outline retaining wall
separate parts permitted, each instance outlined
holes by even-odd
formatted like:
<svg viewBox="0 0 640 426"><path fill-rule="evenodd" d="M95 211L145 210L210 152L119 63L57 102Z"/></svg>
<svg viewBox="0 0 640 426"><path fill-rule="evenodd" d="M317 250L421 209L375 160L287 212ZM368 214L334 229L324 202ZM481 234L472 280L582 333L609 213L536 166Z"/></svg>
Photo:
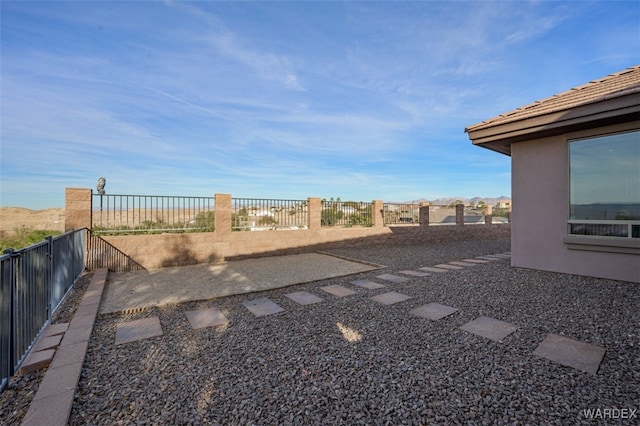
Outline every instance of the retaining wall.
<svg viewBox="0 0 640 426"><path fill-rule="evenodd" d="M145 235L103 236L105 240L125 253L146 269L155 269L163 267L180 266L202 263L215 263L246 258L291 254L345 247L371 246L389 244L424 244L451 241L510 238L511 224L497 224L493 225L442 226L422 227L418 226L404 227L358 228L330 228L318 230L302 230L243 232L232 232L221 238L214 233L196 233Z"/></svg>
<svg viewBox="0 0 640 426"><path fill-rule="evenodd" d="M231 231L231 194L215 194L215 231L202 233L178 233L102 236L102 238L146 269L188 265L200 263L215 263L246 258L300 253L334 248L381 245L386 244L423 244L450 241L510 238L511 224L492 224L489 216L487 224L465 225L461 219L454 225L428 226L428 221L422 225L394 226L383 226L382 201L373 200L373 227L337 227L321 226L320 219L321 207L320 198L309 198L309 229L292 230ZM91 189L67 189L67 205L72 221L64 223L66 228L91 227ZM462 214L462 204L458 210Z"/></svg>

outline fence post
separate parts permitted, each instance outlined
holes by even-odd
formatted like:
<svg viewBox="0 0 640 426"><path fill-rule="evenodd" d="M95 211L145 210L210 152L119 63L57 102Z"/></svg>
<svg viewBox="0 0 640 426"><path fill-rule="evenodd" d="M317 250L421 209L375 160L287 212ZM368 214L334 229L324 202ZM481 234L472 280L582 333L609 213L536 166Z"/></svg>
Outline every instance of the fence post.
<svg viewBox="0 0 640 426"><path fill-rule="evenodd" d="M76 188L65 188L65 233L75 229L92 228L92 189Z"/></svg>
<svg viewBox="0 0 640 426"><path fill-rule="evenodd" d="M463 226L464 224L464 205L462 204L456 204L456 225L459 226Z"/></svg>
<svg viewBox="0 0 640 426"><path fill-rule="evenodd" d="M311 229L317 230L321 228L321 221L322 203L320 198L316 197L308 197L308 208L307 212L308 216L307 220L308 228Z"/></svg>
<svg viewBox="0 0 640 426"><path fill-rule="evenodd" d="M53 309L56 306L52 306L54 297L54 290L53 279L54 275L53 270L54 266L53 255L54 257L53 242L53 237L49 235L44 238L47 244L47 263L46 282L48 287L49 301L47 306L46 319L50 320L52 315Z"/></svg>
<svg viewBox="0 0 640 426"><path fill-rule="evenodd" d="M214 194L215 202L214 220L215 224L214 234L221 237L232 232L232 198L231 194Z"/></svg>
<svg viewBox="0 0 640 426"><path fill-rule="evenodd" d="M430 218L429 216L430 206L428 203L422 203L419 208L419 222L421 226L429 226L429 222Z"/></svg>
<svg viewBox="0 0 640 426"><path fill-rule="evenodd" d="M0 354L0 393L7 386L10 378L14 374L13 339L13 334L14 326L13 322L14 286L14 269L13 248L8 248L2 254L10 256L1 262L0 271L1 275L0 280L1 287L0 290L0 349L2 352Z"/></svg>

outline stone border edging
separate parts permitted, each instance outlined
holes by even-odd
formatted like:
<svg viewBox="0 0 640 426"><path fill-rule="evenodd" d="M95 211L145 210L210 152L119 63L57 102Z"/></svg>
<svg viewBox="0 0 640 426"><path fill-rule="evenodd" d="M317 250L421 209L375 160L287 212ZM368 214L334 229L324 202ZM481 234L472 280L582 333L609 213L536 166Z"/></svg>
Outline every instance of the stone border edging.
<svg viewBox="0 0 640 426"><path fill-rule="evenodd" d="M67 424L75 396L75 392L81 372L89 341L97 315L105 285L108 277L109 269L100 269L96 271L68 327L51 363L45 374L22 422L23 426L37 426L45 424L52 426Z"/></svg>

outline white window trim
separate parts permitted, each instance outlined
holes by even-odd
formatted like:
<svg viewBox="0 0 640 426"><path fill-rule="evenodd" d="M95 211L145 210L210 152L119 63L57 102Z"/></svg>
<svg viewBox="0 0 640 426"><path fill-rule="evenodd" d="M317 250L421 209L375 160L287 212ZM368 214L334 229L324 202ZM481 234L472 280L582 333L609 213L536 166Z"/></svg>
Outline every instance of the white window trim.
<svg viewBox="0 0 640 426"><path fill-rule="evenodd" d="M597 236L567 235L563 240L568 249L575 250L596 251L640 255L640 239L636 238L605 237Z"/></svg>

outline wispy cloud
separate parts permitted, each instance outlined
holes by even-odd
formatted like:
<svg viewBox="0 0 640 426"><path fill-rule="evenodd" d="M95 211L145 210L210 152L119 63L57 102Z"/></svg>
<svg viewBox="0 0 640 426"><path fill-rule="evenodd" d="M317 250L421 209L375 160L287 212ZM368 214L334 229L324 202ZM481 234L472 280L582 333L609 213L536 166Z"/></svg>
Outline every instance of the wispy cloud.
<svg viewBox="0 0 640 426"><path fill-rule="evenodd" d="M640 41L627 35L637 29L637 18L629 10L631 3L469 2L168 2L54 2L2 2L1 38L1 204L46 207L62 204L64 187L93 187L98 176L107 176L108 191L124 193L185 193L202 196L224 191L239 196L279 198L317 196L400 201L441 196L505 195L509 193L509 158L471 146L463 127L639 62Z"/></svg>
<svg viewBox="0 0 640 426"><path fill-rule="evenodd" d="M196 4L177 2L168 2L167 4L184 11L207 24L207 28L204 35L199 35L198 38L202 37L214 48L227 57L255 70L258 76L268 81L278 82L288 89L295 90L304 90L289 59L284 55L260 50L244 43L230 30L226 27L222 20L217 16L204 10Z"/></svg>

